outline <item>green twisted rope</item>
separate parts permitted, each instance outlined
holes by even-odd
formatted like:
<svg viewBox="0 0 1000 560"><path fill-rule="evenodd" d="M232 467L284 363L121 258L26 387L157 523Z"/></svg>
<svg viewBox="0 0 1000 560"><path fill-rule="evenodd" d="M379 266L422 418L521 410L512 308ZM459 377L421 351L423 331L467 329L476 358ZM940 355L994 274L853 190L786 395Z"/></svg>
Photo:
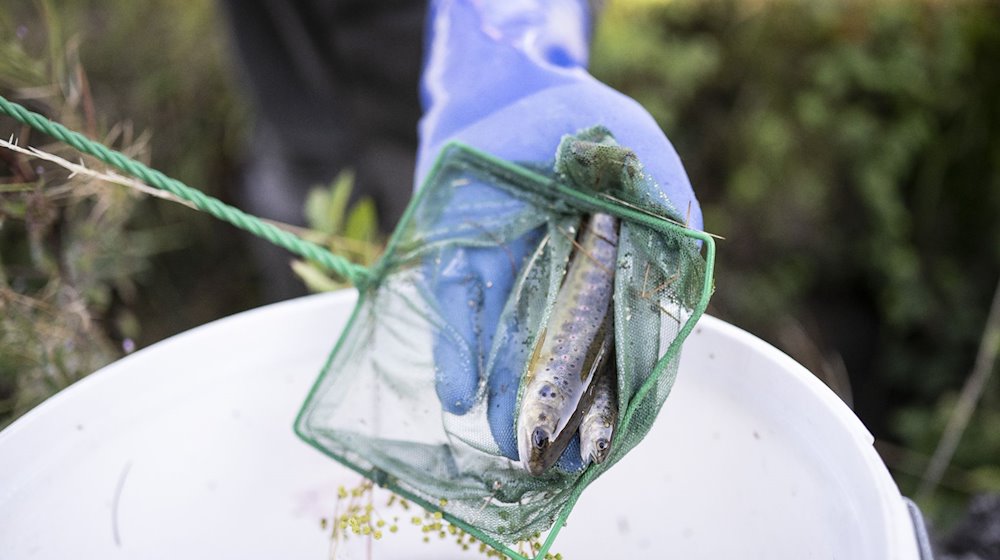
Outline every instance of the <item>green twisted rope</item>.
<svg viewBox="0 0 1000 560"><path fill-rule="evenodd" d="M198 209L318 264L328 270L346 279L359 288L365 286L372 278L371 272L366 268L334 254L317 244L310 242L225 203L103 145L46 118L0 96L0 111L20 122L57 139L84 153L88 154L113 167L137 178L151 186L170 193L193 204Z"/></svg>

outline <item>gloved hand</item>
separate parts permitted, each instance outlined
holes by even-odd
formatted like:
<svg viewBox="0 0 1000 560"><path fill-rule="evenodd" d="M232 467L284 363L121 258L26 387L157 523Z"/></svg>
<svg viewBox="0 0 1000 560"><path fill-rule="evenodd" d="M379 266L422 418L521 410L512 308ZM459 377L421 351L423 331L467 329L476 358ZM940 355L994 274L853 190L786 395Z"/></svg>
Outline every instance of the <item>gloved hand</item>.
<svg viewBox="0 0 1000 560"><path fill-rule="evenodd" d="M424 116L420 125L420 143L416 176L418 186L425 177L443 145L454 139L513 162L552 162L561 137L598 124L610 129L619 144L632 149L680 214L689 216L691 227L702 228L701 212L677 154L652 117L633 100L597 81L585 71L590 23L587 4L579 0L505 0L501 2L466 0L432 0L428 19L426 60L421 87ZM435 339L436 389L445 411L463 415L474 405L486 356L490 351L496 324L517 273L509 263L521 261L533 247L526 239L501 249L464 249L448 252L433 289L452 336ZM514 423L519 372L496 370L488 381L488 416L492 433L504 456L518 459ZM577 444L571 444L559 465L566 470L581 467Z"/></svg>

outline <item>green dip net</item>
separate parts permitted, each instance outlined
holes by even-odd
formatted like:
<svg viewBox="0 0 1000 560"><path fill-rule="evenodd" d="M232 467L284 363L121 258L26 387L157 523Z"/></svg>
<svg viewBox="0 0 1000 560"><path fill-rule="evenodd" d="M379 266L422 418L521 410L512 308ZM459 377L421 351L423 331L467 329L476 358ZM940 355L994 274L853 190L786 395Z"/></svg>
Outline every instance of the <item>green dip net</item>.
<svg viewBox="0 0 1000 560"><path fill-rule="evenodd" d="M708 235L687 228L630 151L615 146L608 130L597 127L563 139L554 166L518 166L456 143L446 147L397 228L368 285L360 286L357 307L300 413L295 428L302 438L343 464L432 511L442 511L446 520L517 559L510 545L551 529L539 557L547 550L583 488L631 450L649 431L674 382L683 340L705 308L710 294L714 244ZM618 423L608 459L585 468L565 468L564 461L534 477L500 447L488 420L491 376L509 375L512 368L520 380L533 346L556 302L556 295L576 244L573 235L584 217L600 211L621 219L613 299L617 368ZM447 322L434 289L435 280L457 251L495 248L513 255L512 245L533 247L522 259L510 259L517 276L498 321L485 327L497 331L489 348L471 349L462 359L481 360L475 400L461 415L443 410L438 392L434 345L459 338ZM469 314L481 312L470 299Z"/></svg>

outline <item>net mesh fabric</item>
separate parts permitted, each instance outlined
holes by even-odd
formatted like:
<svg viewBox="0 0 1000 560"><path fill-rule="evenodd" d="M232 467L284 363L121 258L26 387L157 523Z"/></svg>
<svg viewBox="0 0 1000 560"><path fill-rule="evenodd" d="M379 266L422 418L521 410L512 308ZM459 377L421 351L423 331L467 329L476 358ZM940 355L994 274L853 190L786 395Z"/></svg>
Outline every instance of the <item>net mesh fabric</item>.
<svg viewBox="0 0 1000 560"><path fill-rule="evenodd" d="M514 543L549 529L572 500L574 489L614 465L646 435L668 395L677 372L682 326L691 320L707 283L700 242L664 222L681 220L633 155L622 160L609 132L597 126L563 140L554 165L511 166L458 146L447 148L402 221L375 271L375 280L363 289L352 317L301 412L296 426L300 435L331 456L388 487L429 504L499 543ZM604 212L622 216L614 289L614 302L619 414L611 452L605 463L591 466L587 477L562 461L538 478L527 473L510 452L516 419L491 425L491 392L504 377L516 384L526 366L537 335L545 325L574 246L573 234L586 214ZM439 280L456 261L492 250L515 277L499 316L487 316L472 297L467 310L476 328L496 333L477 346L455 329L442 305ZM439 391L440 374L435 350L445 340L459 350L448 355L476 374L468 403L449 413L449 393ZM610 149L574 150L577 140L606 143ZM479 278L480 286L493 286L490 278ZM579 453L579 446L571 446L566 453Z"/></svg>

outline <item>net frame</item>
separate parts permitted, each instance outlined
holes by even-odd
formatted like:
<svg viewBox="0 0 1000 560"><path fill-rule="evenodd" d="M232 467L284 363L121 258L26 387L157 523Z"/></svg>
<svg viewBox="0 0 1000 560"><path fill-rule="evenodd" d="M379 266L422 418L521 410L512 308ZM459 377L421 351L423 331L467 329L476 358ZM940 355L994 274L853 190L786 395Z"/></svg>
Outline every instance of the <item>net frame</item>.
<svg viewBox="0 0 1000 560"><path fill-rule="evenodd" d="M560 511L535 556L526 556L482 531L473 524L446 511L440 506L408 490L379 468L366 468L323 445L310 422L310 411L314 403L323 396L321 389L327 376L345 374L331 370L331 366L342 349L361 310L388 273L403 233L430 190L428 186L445 174L449 166L458 166L498 177L513 186L551 197L575 211L586 213L604 212L663 233L677 234L700 242L705 258L704 278L699 297L691 313L643 383L632 398L619 420L619 426L627 426L646 396L679 353L684 341L706 309L714 287L715 242L711 235L670 219L597 193L584 192L555 179L453 140L443 147L421 187L414 196L389 241L385 252L371 269L366 282L357 284L359 296L351 315L306 398L293 426L296 434L314 448L351 470L431 512L440 513L442 518L509 557L518 560L541 560L547 554L583 491L602 472L592 463L574 483L567 501Z"/></svg>

